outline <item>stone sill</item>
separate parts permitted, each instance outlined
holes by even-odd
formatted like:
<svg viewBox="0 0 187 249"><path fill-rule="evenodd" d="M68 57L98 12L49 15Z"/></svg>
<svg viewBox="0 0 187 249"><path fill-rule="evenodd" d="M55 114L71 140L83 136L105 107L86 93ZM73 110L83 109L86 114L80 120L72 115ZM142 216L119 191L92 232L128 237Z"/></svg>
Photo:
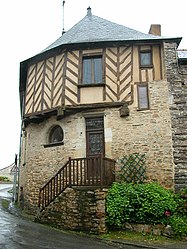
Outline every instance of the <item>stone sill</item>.
<svg viewBox="0 0 187 249"><path fill-rule="evenodd" d="M105 85L105 83L93 83L89 84L78 84L79 89L80 88L91 87L104 87Z"/></svg>
<svg viewBox="0 0 187 249"><path fill-rule="evenodd" d="M64 145L64 142L62 141L53 143L47 144L42 145L45 147L43 148L45 148L59 146Z"/></svg>

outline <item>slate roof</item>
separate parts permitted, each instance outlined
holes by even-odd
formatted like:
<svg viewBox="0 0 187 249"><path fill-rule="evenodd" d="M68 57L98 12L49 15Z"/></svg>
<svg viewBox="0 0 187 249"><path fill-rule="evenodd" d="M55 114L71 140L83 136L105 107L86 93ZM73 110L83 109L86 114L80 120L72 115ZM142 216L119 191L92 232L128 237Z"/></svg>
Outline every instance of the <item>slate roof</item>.
<svg viewBox="0 0 187 249"><path fill-rule="evenodd" d="M52 49L61 45L81 43L96 42L123 41L157 40L167 39L165 37L152 35L143 33L127 27L107 20L91 14L91 8L87 8L87 15L80 21L74 26L66 32L59 38L42 52Z"/></svg>

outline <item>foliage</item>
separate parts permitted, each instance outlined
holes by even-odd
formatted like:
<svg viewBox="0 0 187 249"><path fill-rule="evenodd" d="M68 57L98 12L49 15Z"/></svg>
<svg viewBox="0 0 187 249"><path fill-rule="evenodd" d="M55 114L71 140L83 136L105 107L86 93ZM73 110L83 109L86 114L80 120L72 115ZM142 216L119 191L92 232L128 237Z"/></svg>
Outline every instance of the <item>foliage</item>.
<svg viewBox="0 0 187 249"><path fill-rule="evenodd" d="M124 222L126 221L130 221L130 219L134 210L130 202L131 196L133 192L133 185L129 183L127 188L126 186L128 185L124 184L114 183L110 189L109 190L107 198L107 205L106 203L107 211L107 218L108 222L110 225L114 225L118 227L122 227Z"/></svg>
<svg viewBox="0 0 187 249"><path fill-rule="evenodd" d="M4 176L0 176L0 181L5 182L9 182L10 181L8 177Z"/></svg>
<svg viewBox="0 0 187 249"><path fill-rule="evenodd" d="M174 197L174 194L168 190L164 189L163 187L156 183L139 184L125 183L114 183L109 190L107 198L107 220L109 225L113 225L117 227L122 227L125 222L130 222L146 224L166 223L169 215L175 212L177 208L177 202Z"/></svg>
<svg viewBox="0 0 187 249"><path fill-rule="evenodd" d="M3 208L7 210L9 206L10 203L9 200L5 199L2 199L1 202Z"/></svg>
<svg viewBox="0 0 187 249"><path fill-rule="evenodd" d="M187 197L187 188L182 188L179 193L182 197Z"/></svg>
<svg viewBox="0 0 187 249"><path fill-rule="evenodd" d="M137 154L137 153L135 154L125 155L124 157L119 160L121 165L119 176L121 180L127 183L143 183L146 178L145 171L146 173L145 162L145 154Z"/></svg>
<svg viewBox="0 0 187 249"><path fill-rule="evenodd" d="M174 214L176 215L171 216L169 220L169 222L172 228L175 233L175 235L179 237L183 237L187 235L187 216L179 216L178 214Z"/></svg>
<svg viewBox="0 0 187 249"><path fill-rule="evenodd" d="M178 204L177 211L176 213L181 216L181 215L183 216L187 216L187 195L185 199L184 196L185 195L178 194L177 195L176 193L175 198Z"/></svg>

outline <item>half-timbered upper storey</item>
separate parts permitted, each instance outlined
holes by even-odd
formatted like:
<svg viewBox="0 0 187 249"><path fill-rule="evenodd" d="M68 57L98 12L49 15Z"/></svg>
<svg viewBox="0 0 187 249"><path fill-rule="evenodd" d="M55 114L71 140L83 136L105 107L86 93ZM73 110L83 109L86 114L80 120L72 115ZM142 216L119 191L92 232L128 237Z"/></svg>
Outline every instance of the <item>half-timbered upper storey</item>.
<svg viewBox="0 0 187 249"><path fill-rule="evenodd" d="M150 104L148 94L148 82L157 81L164 79L163 54L163 42L174 42L179 43L182 38L167 38L150 34L144 34L121 25L116 24L96 16L92 15L90 7L88 9L87 15L77 24L58 39L41 53L21 63L20 80L20 93L23 110L23 117L30 117L49 113L58 110L61 114L69 107L77 107L102 104L107 103L125 102L129 104L135 103L137 109L148 109ZM135 102L135 95L137 99Z"/></svg>

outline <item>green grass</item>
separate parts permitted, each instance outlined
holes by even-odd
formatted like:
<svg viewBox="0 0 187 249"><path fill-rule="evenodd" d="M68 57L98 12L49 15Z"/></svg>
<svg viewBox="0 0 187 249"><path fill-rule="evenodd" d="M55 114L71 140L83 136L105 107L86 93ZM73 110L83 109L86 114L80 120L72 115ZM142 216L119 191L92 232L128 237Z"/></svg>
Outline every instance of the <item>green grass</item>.
<svg viewBox="0 0 187 249"><path fill-rule="evenodd" d="M2 207L7 210L9 206L10 202L9 200L3 199L2 198L1 203Z"/></svg>
<svg viewBox="0 0 187 249"><path fill-rule="evenodd" d="M120 230L118 231L111 231L104 235L102 235L102 238L107 239L123 241L134 242L150 244L158 244L179 243L180 241L176 239L172 238L168 238L163 236L158 236L151 234L143 234L138 232L126 231Z"/></svg>

